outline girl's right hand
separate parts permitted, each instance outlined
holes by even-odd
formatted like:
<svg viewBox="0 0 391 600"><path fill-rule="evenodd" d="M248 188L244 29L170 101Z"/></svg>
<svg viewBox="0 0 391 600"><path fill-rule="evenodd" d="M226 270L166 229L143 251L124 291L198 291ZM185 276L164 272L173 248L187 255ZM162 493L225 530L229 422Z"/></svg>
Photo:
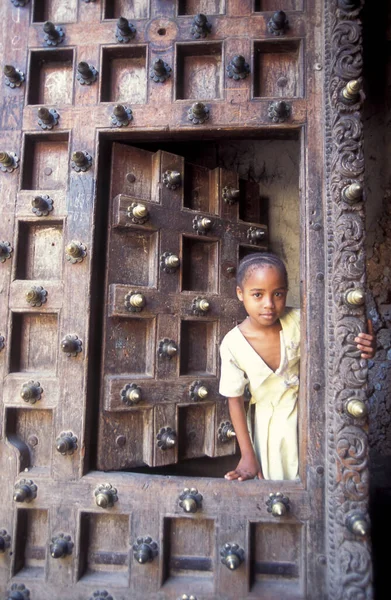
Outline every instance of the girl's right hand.
<svg viewBox="0 0 391 600"><path fill-rule="evenodd" d="M242 457L237 466L236 469L225 474L225 478L229 480L234 480L243 481L256 478L263 479L263 476L260 465L255 455L252 457Z"/></svg>

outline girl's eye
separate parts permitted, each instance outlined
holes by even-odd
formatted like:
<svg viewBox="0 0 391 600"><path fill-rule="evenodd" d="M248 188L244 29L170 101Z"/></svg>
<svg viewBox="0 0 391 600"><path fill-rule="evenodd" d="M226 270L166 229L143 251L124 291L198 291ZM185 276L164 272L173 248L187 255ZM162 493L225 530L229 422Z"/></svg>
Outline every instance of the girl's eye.
<svg viewBox="0 0 391 600"><path fill-rule="evenodd" d="M259 293L254 293L254 297L257 298L261 297L261 294Z"/></svg>

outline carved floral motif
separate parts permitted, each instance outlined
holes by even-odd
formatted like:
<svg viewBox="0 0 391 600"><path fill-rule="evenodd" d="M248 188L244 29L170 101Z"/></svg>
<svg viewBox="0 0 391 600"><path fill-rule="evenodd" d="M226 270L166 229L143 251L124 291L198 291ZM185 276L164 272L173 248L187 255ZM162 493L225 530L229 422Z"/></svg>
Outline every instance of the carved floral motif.
<svg viewBox="0 0 391 600"><path fill-rule="evenodd" d="M367 600L372 598L370 546L368 536L359 537L351 533L346 525L346 516L357 510L367 518L368 484L368 443L365 418L355 419L345 412L346 400L350 398L366 399L367 394L367 361L361 359L353 340L365 326L365 306L351 306L346 300L346 291L365 287L365 227L363 197L349 204L341 192L352 183L363 185L364 166L363 143L363 131L360 111L363 98L362 93L350 105L341 100L341 92L351 80L361 81L363 60L362 55L362 33L359 15L363 2L359 0L337 0L326 4L325 38L326 50L325 88L326 92L326 165L327 189L329 298L333 300L328 317L329 339L329 397L327 446L329 465L327 480L328 489L327 512L329 583L329 596L339 600Z"/></svg>

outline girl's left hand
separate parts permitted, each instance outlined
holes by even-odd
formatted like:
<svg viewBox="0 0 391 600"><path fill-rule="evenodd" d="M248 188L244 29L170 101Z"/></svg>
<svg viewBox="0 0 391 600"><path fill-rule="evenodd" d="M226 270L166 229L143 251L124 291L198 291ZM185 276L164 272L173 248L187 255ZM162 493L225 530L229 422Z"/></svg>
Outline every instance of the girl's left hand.
<svg viewBox="0 0 391 600"><path fill-rule="evenodd" d="M376 350L376 341L375 337L373 333L373 328L372 321L368 319L368 333L359 333L355 340L358 349L361 350L361 358L367 359L371 359L375 356Z"/></svg>

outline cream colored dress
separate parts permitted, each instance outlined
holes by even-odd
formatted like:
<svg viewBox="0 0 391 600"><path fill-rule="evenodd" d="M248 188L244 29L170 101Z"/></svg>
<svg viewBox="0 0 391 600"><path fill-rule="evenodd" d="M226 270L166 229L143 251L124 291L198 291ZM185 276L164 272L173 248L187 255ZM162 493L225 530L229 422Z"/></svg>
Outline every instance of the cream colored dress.
<svg viewBox="0 0 391 600"><path fill-rule="evenodd" d="M261 464L264 478L273 480L294 479L298 477L297 403L299 384L300 341L300 310L287 307L280 321L282 328L280 333L281 361L277 370L273 371L252 347L237 326L224 337L220 348L221 366L220 394L227 397L237 397L243 395L245 387L248 383L252 398L249 404L255 404L254 434L252 434L250 410L248 412L248 424L257 457Z"/></svg>

